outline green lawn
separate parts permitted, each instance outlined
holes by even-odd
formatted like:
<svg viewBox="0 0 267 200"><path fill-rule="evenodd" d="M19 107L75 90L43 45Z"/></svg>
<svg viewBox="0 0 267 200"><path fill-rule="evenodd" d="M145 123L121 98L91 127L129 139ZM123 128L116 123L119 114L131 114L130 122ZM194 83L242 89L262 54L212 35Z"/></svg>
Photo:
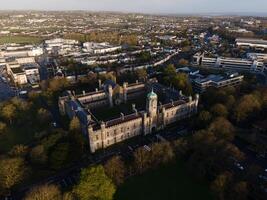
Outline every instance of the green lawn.
<svg viewBox="0 0 267 200"><path fill-rule="evenodd" d="M209 190L208 184L197 180L188 173L183 165L179 164L163 167L157 170L153 170L148 172L141 176L132 177L123 184L117 191L115 196L115 200L212 200L213 198Z"/></svg>
<svg viewBox="0 0 267 200"><path fill-rule="evenodd" d="M24 36L0 36L0 44L11 43L28 44L38 44L42 42L42 38L38 37Z"/></svg>

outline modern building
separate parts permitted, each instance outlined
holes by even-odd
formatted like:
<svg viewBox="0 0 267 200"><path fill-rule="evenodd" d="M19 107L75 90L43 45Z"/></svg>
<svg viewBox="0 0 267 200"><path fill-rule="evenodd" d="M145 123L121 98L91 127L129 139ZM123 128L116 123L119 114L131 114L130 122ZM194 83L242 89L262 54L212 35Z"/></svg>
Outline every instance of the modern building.
<svg viewBox="0 0 267 200"><path fill-rule="evenodd" d="M97 43L91 42L87 42L83 44L84 50L84 51L95 54L101 54L113 52L121 49L123 47L119 46L113 46L108 43Z"/></svg>
<svg viewBox="0 0 267 200"><path fill-rule="evenodd" d="M248 47L255 48L266 49L267 47L267 40L260 39L250 38L237 38L236 41L236 45L240 47Z"/></svg>
<svg viewBox="0 0 267 200"><path fill-rule="evenodd" d="M27 84L27 79L25 71L21 69L23 68L19 67L13 67L15 68L11 68L10 72L10 76L15 84L19 85L23 85Z"/></svg>
<svg viewBox="0 0 267 200"><path fill-rule="evenodd" d="M231 58L219 57L215 58L205 57L204 52L203 54L199 53L198 53L194 55L193 60L194 58L193 64L198 66L211 67L216 68L227 69L237 71L248 71L263 72L267 70L267 68L264 63L260 60L254 59L256 60L251 59Z"/></svg>
<svg viewBox="0 0 267 200"><path fill-rule="evenodd" d="M226 73L228 74L218 75L214 75L214 74L206 76L206 77L197 76L196 78L190 78L192 83L193 88L196 92L201 93L205 91L209 88L211 87L216 88L221 88L231 86L236 86L242 83L244 76L237 73Z"/></svg>
<svg viewBox="0 0 267 200"><path fill-rule="evenodd" d="M180 120L188 118L197 112L199 98L197 94L194 100L191 96L187 97L178 92L163 86L155 81L149 81L145 83L139 83L129 84L125 83L121 86L111 81L108 81L102 85L102 87L91 93L84 93L81 95L77 95L73 92L69 92L64 96L59 98L59 107L62 114L65 114L72 118L76 116L80 121L83 133L88 139L91 153L97 150L106 148L117 143L139 135L146 135L165 128L167 126ZM100 118L101 114L106 114L108 118ZM112 114L116 109L118 114L116 115Z"/></svg>
<svg viewBox="0 0 267 200"><path fill-rule="evenodd" d="M248 38L237 38L236 41L236 45L242 47L246 47L259 48L263 48L267 49L267 40L260 39Z"/></svg>

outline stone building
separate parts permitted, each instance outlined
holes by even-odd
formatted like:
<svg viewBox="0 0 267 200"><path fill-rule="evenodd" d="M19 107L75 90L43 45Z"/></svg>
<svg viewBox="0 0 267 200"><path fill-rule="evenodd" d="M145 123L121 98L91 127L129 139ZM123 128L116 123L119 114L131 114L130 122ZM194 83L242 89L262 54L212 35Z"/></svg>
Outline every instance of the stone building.
<svg viewBox="0 0 267 200"><path fill-rule="evenodd" d="M62 114L67 114L70 118L77 117L79 118L82 128L82 132L88 139L90 147L90 151L94 152L138 135L146 135L165 128L166 126L183 119L188 118L197 112L199 97L197 94L195 98L183 96L182 93L169 88L167 88L153 80L145 83L141 83L137 82L133 84L129 84L125 83L121 86L111 81L108 81L102 85L100 83L100 91L99 89L91 93L84 93L81 95L76 95L72 92L68 92L66 96L59 98L59 107ZM117 108L125 107L130 102L138 102L144 101L144 107L134 104L136 103L131 104L129 111L125 112L120 112L119 116L109 115L109 107L113 111ZM105 111L108 115L108 119L100 119L96 116ZM100 111L98 110L104 107L104 110ZM163 104L159 99L160 95ZM173 101L170 97L174 99Z"/></svg>

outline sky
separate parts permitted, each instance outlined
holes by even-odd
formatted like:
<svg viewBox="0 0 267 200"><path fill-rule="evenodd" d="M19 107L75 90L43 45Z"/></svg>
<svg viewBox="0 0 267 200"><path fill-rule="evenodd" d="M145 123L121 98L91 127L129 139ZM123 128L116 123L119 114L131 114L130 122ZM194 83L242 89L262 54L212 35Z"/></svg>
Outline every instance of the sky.
<svg viewBox="0 0 267 200"><path fill-rule="evenodd" d="M102 11L116 11L131 12L154 13L169 13L173 14L186 13L241 13L245 12L254 13L267 13L267 0L0 0L0 10L69 10L79 10Z"/></svg>

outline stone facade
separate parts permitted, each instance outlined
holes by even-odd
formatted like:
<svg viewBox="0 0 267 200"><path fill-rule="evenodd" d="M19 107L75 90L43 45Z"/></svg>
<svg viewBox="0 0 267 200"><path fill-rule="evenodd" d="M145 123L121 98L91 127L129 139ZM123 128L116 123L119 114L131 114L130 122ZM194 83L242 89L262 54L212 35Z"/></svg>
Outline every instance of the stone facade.
<svg viewBox="0 0 267 200"><path fill-rule="evenodd" d="M97 150L105 148L114 144L136 136L150 134L180 120L185 119L193 115L197 112L199 98L198 94L194 99L191 97L187 97L182 95L175 101L171 100L167 103L163 104L159 103L159 101L157 93L153 91L153 84L149 83L137 83L128 85L126 82L120 89L116 88L119 85L109 84L105 85L102 90L87 94L85 93L80 96L75 96L70 91L67 96L59 98L59 106L62 114L67 114L70 118L77 116L80 120L82 127L83 133L88 139L90 146L90 151L94 152ZM134 103L132 106L132 112L127 114L121 113L121 117L116 117L110 120L103 121L99 121L89 109L93 107L110 106L108 107L116 106L116 98L122 99L119 103L126 103L129 99L133 99L142 93L144 94L150 88L150 92L146 95L146 107L142 110L136 110ZM114 97L114 89L118 91L118 96Z"/></svg>

